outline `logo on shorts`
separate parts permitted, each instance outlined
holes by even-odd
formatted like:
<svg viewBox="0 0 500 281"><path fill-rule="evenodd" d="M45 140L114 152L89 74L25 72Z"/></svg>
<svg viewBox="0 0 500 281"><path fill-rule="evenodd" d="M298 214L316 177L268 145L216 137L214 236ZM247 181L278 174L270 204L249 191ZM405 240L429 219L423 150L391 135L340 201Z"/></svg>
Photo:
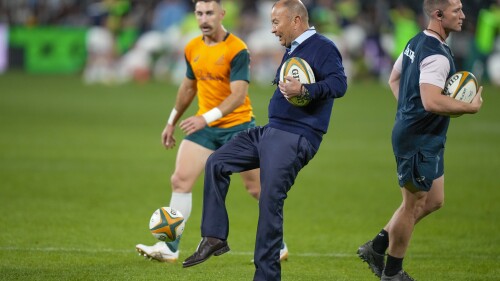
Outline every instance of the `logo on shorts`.
<svg viewBox="0 0 500 281"><path fill-rule="evenodd" d="M402 174L397 174L398 179L401 180L402 180L403 176Z"/></svg>
<svg viewBox="0 0 500 281"><path fill-rule="evenodd" d="M422 182L426 179L425 176L420 176L422 177L417 177L416 180L418 182Z"/></svg>

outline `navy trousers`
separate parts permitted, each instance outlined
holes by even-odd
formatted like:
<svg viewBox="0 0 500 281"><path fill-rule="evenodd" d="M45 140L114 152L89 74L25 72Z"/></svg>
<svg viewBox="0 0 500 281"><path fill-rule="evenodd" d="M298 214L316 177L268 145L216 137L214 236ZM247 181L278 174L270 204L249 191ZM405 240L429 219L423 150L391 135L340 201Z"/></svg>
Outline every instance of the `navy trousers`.
<svg viewBox="0 0 500 281"><path fill-rule="evenodd" d="M223 240L227 239L229 231L229 221L225 204L225 200L229 187L231 174L253 169L260 167L261 185L261 190L259 202L259 215L254 256L255 270L254 281L275 281L281 279L281 269L279 259L279 254L283 236L283 213L284 201L298 173L316 153L316 149L302 136L266 126L249 129L239 134L212 154L208 159L205 170L204 195L201 231L203 237L215 237Z"/></svg>

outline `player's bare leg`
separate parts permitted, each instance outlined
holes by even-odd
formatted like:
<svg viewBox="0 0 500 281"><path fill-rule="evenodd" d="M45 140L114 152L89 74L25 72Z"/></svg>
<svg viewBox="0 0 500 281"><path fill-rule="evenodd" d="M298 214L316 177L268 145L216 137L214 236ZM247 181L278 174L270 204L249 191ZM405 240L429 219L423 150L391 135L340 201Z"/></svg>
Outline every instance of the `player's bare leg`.
<svg viewBox="0 0 500 281"><path fill-rule="evenodd" d="M191 141L187 140L183 140L180 145L178 151L175 166L175 170L171 178L172 192L187 193L192 192L193 186L196 181L201 174L205 167L206 162L208 158L213 151Z"/></svg>
<svg viewBox="0 0 500 281"><path fill-rule="evenodd" d="M416 214L422 213L427 197L427 192L422 191L412 192L408 189L409 187L401 188L403 199L403 203L397 210L393 216L389 230L389 234L390 240L388 253L396 257L404 257L410 239L417 219Z"/></svg>
<svg viewBox="0 0 500 281"><path fill-rule="evenodd" d="M241 172L240 174L241 176L246 189L251 196L258 200L260 195L260 169L254 169L249 171Z"/></svg>
<svg viewBox="0 0 500 281"><path fill-rule="evenodd" d="M213 151L208 149L188 140L183 140L179 147L176 160L175 170L171 178L172 194L169 206L178 210L183 214L186 223L190 215L192 206L192 196L191 194L194 184L204 169L208 157ZM144 257L164 262L176 262L179 255L178 249L180 238L171 243L159 242L152 246L148 246L141 244L136 245L136 250Z"/></svg>
<svg viewBox="0 0 500 281"><path fill-rule="evenodd" d="M436 211L442 207L444 203L444 175L433 181L431 189L427 192L427 196L424 207L419 209L415 216L415 224L428 215L435 211ZM404 202L402 203L394 214L391 219L384 228L387 232L388 231L393 221L395 216L403 206Z"/></svg>
<svg viewBox="0 0 500 281"><path fill-rule="evenodd" d="M426 200L425 205L421 210L416 216L416 224L422 219L428 215L438 210L443 206L444 202L444 175L433 181L432 186L427 195L427 199Z"/></svg>
<svg viewBox="0 0 500 281"><path fill-rule="evenodd" d="M415 191L414 185L408 184L403 188L401 189L403 200L402 205L397 209L392 218L389 228L389 245L386 265L382 275L381 280L391 280L391 277L398 275L404 276L406 280L414 280L404 272L402 266L404 257L410 241L419 214L424 214L423 210L426 204L428 193L424 191Z"/></svg>
<svg viewBox="0 0 500 281"><path fill-rule="evenodd" d="M389 238L388 231L395 215L399 213L401 208L403 207L403 203L402 203L391 219L377 237L369 241L359 247L358 252L359 257L364 261L368 263L369 267L376 276L380 277L385 266L385 252L388 246L388 242ZM415 224L419 222L423 218L441 208L444 202L444 175L434 180L431 188L429 192L427 192L427 198L425 202L425 205L416 216ZM378 239L383 242L374 241Z"/></svg>

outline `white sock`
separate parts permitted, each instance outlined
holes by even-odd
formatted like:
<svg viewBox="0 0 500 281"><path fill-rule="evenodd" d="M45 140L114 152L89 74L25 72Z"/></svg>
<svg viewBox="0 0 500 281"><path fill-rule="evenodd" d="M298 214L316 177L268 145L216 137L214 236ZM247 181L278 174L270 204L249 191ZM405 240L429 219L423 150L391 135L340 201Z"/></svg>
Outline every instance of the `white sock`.
<svg viewBox="0 0 500 281"><path fill-rule="evenodd" d="M172 192L171 197L170 203L170 207L177 210L181 212L184 218L184 219L186 223L190 215L192 207L192 193L184 193Z"/></svg>

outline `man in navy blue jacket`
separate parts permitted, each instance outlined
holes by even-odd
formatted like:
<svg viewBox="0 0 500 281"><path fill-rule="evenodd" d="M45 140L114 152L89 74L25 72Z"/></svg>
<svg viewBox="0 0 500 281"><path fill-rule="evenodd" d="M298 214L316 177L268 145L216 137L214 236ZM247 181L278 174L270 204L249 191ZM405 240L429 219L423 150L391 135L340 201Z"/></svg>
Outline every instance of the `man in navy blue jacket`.
<svg viewBox="0 0 500 281"><path fill-rule="evenodd" d="M188 267L201 263L213 255L218 256L230 250L227 241L229 229L229 223L225 200L229 188L230 174L260 168L261 182L261 194L259 202L259 214L254 259L256 270L253 280L281 280L281 272L279 254L283 233L283 213L284 201L300 170L311 160L318 150L323 136L327 131L335 98L340 98L346 93L347 85L341 55L332 41L317 33L314 27L309 27L307 10L300 0L281 0L274 3L271 15L272 21L272 31L286 49L282 62L291 57L299 57L308 62L314 73L316 82L311 84L303 84L290 76L285 77L286 83L280 81L271 99L268 107L269 123L262 127L257 127L241 133L213 153L208 159L205 170L204 199L201 232L203 238L195 253L184 261L183 266ZM301 107L293 105L286 100L295 96L302 96L311 99L308 105ZM275 81L279 81L280 66L276 72Z"/></svg>

